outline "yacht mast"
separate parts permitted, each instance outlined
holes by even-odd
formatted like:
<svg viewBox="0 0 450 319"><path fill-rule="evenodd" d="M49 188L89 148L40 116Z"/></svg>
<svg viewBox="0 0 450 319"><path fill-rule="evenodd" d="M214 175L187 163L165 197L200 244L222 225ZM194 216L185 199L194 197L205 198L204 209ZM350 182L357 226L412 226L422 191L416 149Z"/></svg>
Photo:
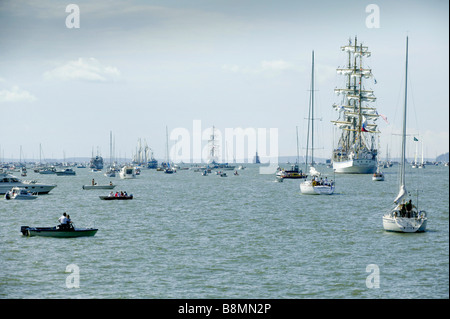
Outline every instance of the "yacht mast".
<svg viewBox="0 0 450 319"><path fill-rule="evenodd" d="M404 106L403 117L402 138L402 149L401 164L400 185L400 189L404 189L405 183L405 162L406 140L406 129L407 107L407 90L408 68L408 36L406 39L406 52L405 73L405 85Z"/></svg>

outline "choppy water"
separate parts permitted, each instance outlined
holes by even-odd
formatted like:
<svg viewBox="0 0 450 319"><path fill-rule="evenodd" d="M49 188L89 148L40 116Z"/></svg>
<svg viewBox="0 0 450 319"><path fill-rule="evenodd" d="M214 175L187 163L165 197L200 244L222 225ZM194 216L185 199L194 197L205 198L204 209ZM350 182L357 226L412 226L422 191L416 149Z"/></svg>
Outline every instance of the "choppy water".
<svg viewBox="0 0 450 319"><path fill-rule="evenodd" d="M258 166L249 164L238 176L220 177L214 174L205 177L191 171L183 171L170 175L146 169L134 180L110 179L86 169L77 169L77 176L38 175L29 170L28 178L59 185L48 195L43 195L33 201L7 201L0 198L0 298L297 298L449 298L449 167L429 166L416 176L408 176L408 181L420 187L419 205L428 211L428 231L420 234L401 234L384 232L382 225L382 215L397 194L397 167L385 169L385 182L373 182L370 175L335 175L337 192L331 196L309 196L300 194L298 180L286 180L282 183L274 182L274 175L259 175ZM20 232L20 225L53 226L63 211L68 211L77 227L96 226L99 230L95 237L64 239L59 238L23 237ZM112 181L118 185L115 190L125 190L136 197L130 201L101 201L98 196L107 194L109 190L82 190L81 185L90 183L93 177L100 183ZM65 281L72 273L66 271L66 267L73 264L79 268L79 288L68 288ZM369 288L365 281L375 272L365 270L369 264L379 268L379 288ZM320 170L333 179L331 170L321 165Z"/></svg>

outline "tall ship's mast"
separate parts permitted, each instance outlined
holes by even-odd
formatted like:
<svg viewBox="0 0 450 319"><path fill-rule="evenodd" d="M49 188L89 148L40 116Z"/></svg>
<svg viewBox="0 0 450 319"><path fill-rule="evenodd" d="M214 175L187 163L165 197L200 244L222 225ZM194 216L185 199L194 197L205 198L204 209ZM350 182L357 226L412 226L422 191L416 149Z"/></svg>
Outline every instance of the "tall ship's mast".
<svg viewBox="0 0 450 319"><path fill-rule="evenodd" d="M335 88L335 94L343 96L339 104L335 103L333 107L339 114L339 119L331 122L341 130L341 134L337 146L333 151L332 157L333 167L336 173L372 174L376 171L377 163L376 134L378 133L376 121L379 116L375 107L370 104L377 100L372 90L365 87L373 80L372 70L365 65L365 59L371 56L367 46L357 42L356 36L353 43L350 38L348 45L342 46L340 49L348 55L345 67L337 69L337 73L345 78L345 86L341 88Z"/></svg>
<svg viewBox="0 0 450 319"><path fill-rule="evenodd" d="M215 141L215 128L213 125L212 129L212 133L209 142L208 140L209 148L209 157L207 163L208 164L213 165L217 165L218 161L218 147Z"/></svg>

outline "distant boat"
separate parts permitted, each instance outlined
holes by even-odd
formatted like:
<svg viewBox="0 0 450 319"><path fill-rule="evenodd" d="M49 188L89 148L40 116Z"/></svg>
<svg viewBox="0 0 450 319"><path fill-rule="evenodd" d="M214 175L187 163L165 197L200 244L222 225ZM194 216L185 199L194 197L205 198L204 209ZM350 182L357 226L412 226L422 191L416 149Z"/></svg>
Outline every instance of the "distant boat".
<svg viewBox="0 0 450 319"><path fill-rule="evenodd" d="M166 164L164 169L164 173L168 174L172 174L177 171L172 167L170 165L169 151L168 142L168 128L166 125L166 163L162 163L162 164Z"/></svg>
<svg viewBox="0 0 450 319"><path fill-rule="evenodd" d="M260 158L257 151L256 150L255 158L254 156L253 163L256 164L260 164Z"/></svg>
<svg viewBox="0 0 450 319"><path fill-rule="evenodd" d="M147 168L150 169L156 169L158 166L158 162L153 156L153 151L151 157L151 158L147 163Z"/></svg>
<svg viewBox="0 0 450 319"><path fill-rule="evenodd" d="M46 168L42 168L38 170L38 173L41 174L56 174L56 169L53 167L44 167Z"/></svg>
<svg viewBox="0 0 450 319"><path fill-rule="evenodd" d="M100 199L105 200L129 200L133 199L133 195L128 195L126 196L99 196Z"/></svg>
<svg viewBox="0 0 450 319"><path fill-rule="evenodd" d="M98 156L93 156L90 161L89 168L94 169L97 171L102 170L104 166L103 158L101 156L97 155Z"/></svg>
<svg viewBox="0 0 450 319"><path fill-rule="evenodd" d="M75 175L76 175L76 173L73 169L69 168L66 168L66 169L59 171L57 171L55 172L57 176Z"/></svg>
<svg viewBox="0 0 450 319"><path fill-rule="evenodd" d="M32 236L51 237L66 238L79 237L94 236L98 230L94 228L77 228L73 227L68 228L59 226L51 227L37 227L21 226L22 235L32 237Z"/></svg>
<svg viewBox="0 0 450 319"><path fill-rule="evenodd" d="M13 175L6 173L0 173L0 194L5 194L14 187L18 187L23 188L34 193L41 194L45 194L49 193L52 189L56 187L57 185L44 184L38 183L35 181L23 181Z"/></svg>
<svg viewBox="0 0 450 319"><path fill-rule="evenodd" d="M32 200L37 198L38 196L33 194L29 191L25 189L17 187L13 187L11 190L6 193L4 198L7 200Z"/></svg>
<svg viewBox="0 0 450 319"><path fill-rule="evenodd" d="M406 189L405 173L406 159L406 136L407 102L407 90L408 68L408 36L406 39L406 52L405 75L405 90L403 114L402 139L401 161L400 182L399 192L394 201L395 206L382 217L383 227L386 231L401 232L405 233L422 232L426 230L427 221L426 212L418 209L412 204L412 200L407 201L408 192Z"/></svg>
<svg viewBox="0 0 450 319"><path fill-rule="evenodd" d="M311 81L310 102L308 118L308 133L307 137L306 158L306 171L308 168L308 155L310 135L311 132L311 165L309 166L311 179L302 181L299 186L302 194L309 195L330 195L334 193L335 187L332 181L328 182L326 178L324 181L321 177L319 180L320 173L313 167L314 163L314 50L312 53L312 64Z"/></svg>
<svg viewBox="0 0 450 319"><path fill-rule="evenodd" d="M114 177L116 176L115 171L114 167L113 169L112 151L112 131L110 131L110 156L109 154L110 159L110 163L109 167L104 174L107 177Z"/></svg>
<svg viewBox="0 0 450 319"><path fill-rule="evenodd" d="M117 186L113 184L106 184L104 185L84 185L83 184L82 189L86 190L99 189L113 189Z"/></svg>
<svg viewBox="0 0 450 319"><path fill-rule="evenodd" d="M374 181L384 181L384 175L380 168L380 166L378 166L377 171L373 174L372 179Z"/></svg>
<svg viewBox="0 0 450 319"><path fill-rule="evenodd" d="M277 171L276 176L278 178L285 179L304 179L308 176L307 175L303 173L299 166L297 162L296 164L292 165L290 170L280 169L282 170Z"/></svg>
<svg viewBox="0 0 450 319"><path fill-rule="evenodd" d="M136 178L135 169L134 167L130 166L125 166L120 169L119 177L122 179L132 179Z"/></svg>

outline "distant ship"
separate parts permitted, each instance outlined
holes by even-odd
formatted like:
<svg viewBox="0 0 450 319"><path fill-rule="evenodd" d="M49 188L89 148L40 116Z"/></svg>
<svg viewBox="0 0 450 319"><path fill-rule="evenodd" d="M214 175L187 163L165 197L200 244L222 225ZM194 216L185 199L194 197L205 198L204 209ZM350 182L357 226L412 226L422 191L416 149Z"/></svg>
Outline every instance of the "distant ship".
<svg viewBox="0 0 450 319"><path fill-rule="evenodd" d="M104 165L103 162L103 158L101 156L97 155L97 156L91 158L89 168L98 170L102 170Z"/></svg>
<svg viewBox="0 0 450 319"><path fill-rule="evenodd" d="M377 168L377 152L375 140L375 135L379 132L375 123L379 116L376 109L368 104L376 100L372 90L366 90L363 81L373 77L371 69L365 68L363 62L363 58L370 57L371 53L368 51L368 47L357 43L356 36L353 44L350 38L348 45L342 46L340 49L348 54L348 63L345 67L337 69L337 73L345 77L346 83L344 88L335 88L335 94L343 96L340 104L333 104L333 108L340 113L338 120L331 122L341 130L341 135L339 139L338 146L333 151L332 156L333 168L336 173L371 174L375 173Z"/></svg>
<svg viewBox="0 0 450 319"><path fill-rule="evenodd" d="M138 145L136 150L136 154L133 157L132 164L137 165L145 166L150 169L156 169L158 166L158 162L154 157L153 150L148 146L146 141L144 139L144 143L141 142L141 139L138 140Z"/></svg>
<svg viewBox="0 0 450 319"><path fill-rule="evenodd" d="M260 164L260 159L257 151L254 157L253 162L255 164Z"/></svg>

